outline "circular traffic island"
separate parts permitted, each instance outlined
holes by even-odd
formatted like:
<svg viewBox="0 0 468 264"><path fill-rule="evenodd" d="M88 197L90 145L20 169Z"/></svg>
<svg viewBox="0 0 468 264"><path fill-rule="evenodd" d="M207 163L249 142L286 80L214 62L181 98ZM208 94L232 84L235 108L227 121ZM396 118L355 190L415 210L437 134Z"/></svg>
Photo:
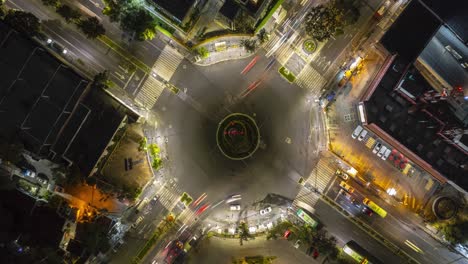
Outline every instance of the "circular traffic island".
<svg viewBox="0 0 468 264"><path fill-rule="evenodd" d="M316 51L317 46L316 41L312 39L308 39L303 42L303 49L307 54L311 54Z"/></svg>
<svg viewBox="0 0 468 264"><path fill-rule="evenodd" d="M259 147L260 139L260 134L259 129L254 119L245 114L239 113L234 113L227 116L219 123L216 134L217 146L225 157L234 160L242 160L251 157Z"/></svg>

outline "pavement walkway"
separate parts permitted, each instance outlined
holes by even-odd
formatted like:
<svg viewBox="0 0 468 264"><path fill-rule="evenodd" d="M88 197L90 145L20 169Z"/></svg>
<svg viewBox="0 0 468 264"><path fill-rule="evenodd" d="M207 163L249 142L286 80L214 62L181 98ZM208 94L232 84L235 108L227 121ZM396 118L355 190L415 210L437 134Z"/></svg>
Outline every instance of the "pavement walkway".
<svg viewBox="0 0 468 264"><path fill-rule="evenodd" d="M239 36L235 35L236 36L230 36L220 37L207 42L200 45L195 48L198 49L203 47L207 49L209 53L208 57L199 60L193 63L200 66L209 66L221 62L226 61L246 58L256 53L248 53L241 45L241 41L251 39L252 37L248 35L243 35ZM218 45L218 47L215 46Z"/></svg>

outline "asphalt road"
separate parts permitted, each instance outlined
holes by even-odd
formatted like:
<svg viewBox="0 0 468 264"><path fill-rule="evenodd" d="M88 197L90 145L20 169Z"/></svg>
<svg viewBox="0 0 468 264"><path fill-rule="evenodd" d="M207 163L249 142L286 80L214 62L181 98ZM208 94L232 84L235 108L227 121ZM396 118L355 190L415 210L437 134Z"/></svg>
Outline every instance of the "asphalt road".
<svg viewBox="0 0 468 264"><path fill-rule="evenodd" d="M312 167L310 161L314 156L309 154L306 161L306 152L311 152L317 142L311 142L310 146L306 145L309 131L310 107L306 102L303 90L286 82L277 73L277 65L267 72L261 85L244 99L236 100L237 96L253 82L259 79L270 60L262 57L254 68L245 76L239 73L250 62L251 58L205 67L193 66L184 61L171 79L171 83L182 89L187 88L187 94L179 97L165 91L160 97L154 109L161 118L161 134L169 136L168 153L172 160L170 175L177 178L182 189L188 191L194 198L206 192L208 196L207 201L217 201L233 193L242 193L244 204L263 198L268 193L272 192L292 198L299 191L296 183L300 176L308 175ZM249 159L242 161L231 161L222 156L216 145L215 135L218 122L230 112L242 112L255 118L259 127L262 139L266 145L266 149L260 149ZM285 142L286 137L291 138L291 145Z"/></svg>
<svg viewBox="0 0 468 264"><path fill-rule="evenodd" d="M339 184L341 180L337 179L326 195L333 199L353 216L360 219L377 231L415 259L423 263L447 263L458 258L458 255L448 250L445 246L434 240L426 233L413 224L407 221L404 216L404 211L397 207L400 205L396 203L395 207L389 206L378 197L374 195L370 195L367 190L357 184L351 178L347 183L354 187L355 191L351 195L352 199L355 199L358 204L353 204L340 190ZM369 216L362 212L363 207L362 200L367 197L386 210L388 214L384 219L376 214ZM410 243L416 245L422 252L417 252L408 245ZM364 244L369 242L362 241L357 243L363 243L364 248L373 249L370 245ZM370 251L379 255L381 251ZM362 232L359 228L355 227L358 232ZM380 258L385 260L387 258Z"/></svg>

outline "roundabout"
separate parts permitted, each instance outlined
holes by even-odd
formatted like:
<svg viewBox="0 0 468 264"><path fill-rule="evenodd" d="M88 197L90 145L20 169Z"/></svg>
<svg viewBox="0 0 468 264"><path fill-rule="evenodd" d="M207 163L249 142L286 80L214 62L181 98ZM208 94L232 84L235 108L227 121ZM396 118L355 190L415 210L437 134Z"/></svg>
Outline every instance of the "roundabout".
<svg viewBox="0 0 468 264"><path fill-rule="evenodd" d="M302 187L297 183L302 176L307 178L318 160L317 145L324 138L308 134L322 132L309 129L317 116L310 111L320 111L317 105L305 99L308 91L286 81L277 72L280 65L275 62L269 71L265 71L266 66L272 62L263 56L247 75L239 74L253 58L219 63L215 65L202 67L183 62L169 81L182 90L187 88L187 92L173 93L166 91L161 95L152 111L158 116L159 127L156 133L168 138L167 145L168 162L165 173L177 182L178 188L187 193L195 200L201 195L207 193L204 202L214 205L232 194L242 194L241 209L271 193L276 194L293 199ZM262 83L247 96L241 97L252 83L256 82L262 77ZM215 211L228 208L220 203L217 208L208 210L207 214L212 215Z"/></svg>
<svg viewBox="0 0 468 264"><path fill-rule="evenodd" d="M259 130L254 119L246 114L236 113L227 116L219 123L216 135L216 139L217 145L222 154L228 158L234 160L242 160L252 156L258 148L260 141L260 135Z"/></svg>

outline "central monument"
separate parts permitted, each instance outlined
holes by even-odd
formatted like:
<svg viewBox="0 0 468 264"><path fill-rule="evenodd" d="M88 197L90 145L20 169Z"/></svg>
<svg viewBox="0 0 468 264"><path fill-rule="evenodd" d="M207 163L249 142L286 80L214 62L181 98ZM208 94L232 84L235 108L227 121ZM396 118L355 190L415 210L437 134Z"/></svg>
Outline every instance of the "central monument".
<svg viewBox="0 0 468 264"><path fill-rule="evenodd" d="M234 113L227 116L219 123L216 134L217 145L223 155L232 160L242 160L251 157L256 150L258 149L260 141L260 135L258 127L254 119L245 114L239 113Z"/></svg>

